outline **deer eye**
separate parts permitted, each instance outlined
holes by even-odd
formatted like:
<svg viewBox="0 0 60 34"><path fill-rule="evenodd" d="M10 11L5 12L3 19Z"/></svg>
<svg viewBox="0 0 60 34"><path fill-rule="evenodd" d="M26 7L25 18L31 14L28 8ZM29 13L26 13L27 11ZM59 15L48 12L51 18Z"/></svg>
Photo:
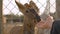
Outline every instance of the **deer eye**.
<svg viewBox="0 0 60 34"><path fill-rule="evenodd" d="M28 13L28 10L25 12Z"/></svg>

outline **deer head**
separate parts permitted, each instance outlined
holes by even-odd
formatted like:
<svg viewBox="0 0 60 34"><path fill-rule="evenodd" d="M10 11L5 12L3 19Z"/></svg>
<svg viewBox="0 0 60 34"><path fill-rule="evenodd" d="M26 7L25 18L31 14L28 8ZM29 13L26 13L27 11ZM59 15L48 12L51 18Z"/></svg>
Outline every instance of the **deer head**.
<svg viewBox="0 0 60 34"><path fill-rule="evenodd" d="M32 19L35 19L36 18L39 22L40 18L37 12L39 11L38 7L36 5L33 1L29 1L31 2L28 4L27 3L23 5L20 3L16 1L15 1L20 11L26 16Z"/></svg>

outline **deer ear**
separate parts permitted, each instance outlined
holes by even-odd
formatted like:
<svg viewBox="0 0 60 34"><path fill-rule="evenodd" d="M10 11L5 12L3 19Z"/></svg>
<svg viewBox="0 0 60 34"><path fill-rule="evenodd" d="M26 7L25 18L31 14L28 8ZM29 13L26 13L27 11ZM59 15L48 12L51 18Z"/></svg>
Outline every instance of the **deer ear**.
<svg viewBox="0 0 60 34"><path fill-rule="evenodd" d="M20 11L23 12L26 10L25 6L15 0L15 2L17 5Z"/></svg>
<svg viewBox="0 0 60 34"><path fill-rule="evenodd" d="M39 10L35 3L32 1L30 1L30 5L38 12Z"/></svg>

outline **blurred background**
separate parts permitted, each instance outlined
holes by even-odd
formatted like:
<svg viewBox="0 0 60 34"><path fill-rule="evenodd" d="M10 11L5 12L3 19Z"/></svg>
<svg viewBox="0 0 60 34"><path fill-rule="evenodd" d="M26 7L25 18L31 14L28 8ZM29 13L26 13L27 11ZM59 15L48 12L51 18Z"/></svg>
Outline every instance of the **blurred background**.
<svg viewBox="0 0 60 34"><path fill-rule="evenodd" d="M0 14L1 16L0 16L0 24L3 24L0 26L1 28L0 30L2 30L1 32L3 32L3 34L10 34L11 31L12 31L13 27L15 27L15 26L20 26L21 29L20 30L22 30L23 27L22 26L23 26L23 21L24 21L23 19L24 19L24 15L19 10L15 2L15 0L0 0L0 4L2 5L0 7L2 6L2 9L0 9L0 10L2 10L2 11L0 11ZM60 0L32 0L33 2L35 2L35 4L37 5L38 8L39 8L39 15L42 15L44 13L44 11L49 12L49 14L52 16L52 15L55 21L56 19L60 19L60 14L59 14L60 13L60 10L59 10L60 8L59 6L60 6ZM16 0L24 5L25 3L29 3L31 0ZM18 29L19 27L15 28ZM2 27L1 26L2 26ZM38 33L39 34L39 33Z"/></svg>

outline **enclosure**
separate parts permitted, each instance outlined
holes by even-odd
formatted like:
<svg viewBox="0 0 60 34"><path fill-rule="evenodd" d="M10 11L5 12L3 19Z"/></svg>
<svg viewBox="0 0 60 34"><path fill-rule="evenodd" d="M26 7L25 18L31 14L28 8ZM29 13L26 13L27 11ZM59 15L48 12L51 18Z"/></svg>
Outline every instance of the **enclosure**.
<svg viewBox="0 0 60 34"><path fill-rule="evenodd" d="M0 0L0 34L11 34L11 32L14 34L14 33L17 34L23 34L23 27L24 21L23 23L24 19L24 15L19 9L15 2L15 0ZM16 0L23 5L26 3L30 4L28 3L31 1L33 1L37 6L39 10L39 14L38 12L39 16L43 14L45 10L46 11L48 11L46 12L50 14L49 15L53 16L54 20L59 19L60 19L60 13L59 15L60 11L59 8L60 10L60 0ZM47 31L43 31L43 29L40 29L36 27L35 30L35 34L48 34L49 33L50 34L50 29L44 29ZM44 17L43 16L43 18L44 18ZM18 29L19 29L19 30L18 31Z"/></svg>

